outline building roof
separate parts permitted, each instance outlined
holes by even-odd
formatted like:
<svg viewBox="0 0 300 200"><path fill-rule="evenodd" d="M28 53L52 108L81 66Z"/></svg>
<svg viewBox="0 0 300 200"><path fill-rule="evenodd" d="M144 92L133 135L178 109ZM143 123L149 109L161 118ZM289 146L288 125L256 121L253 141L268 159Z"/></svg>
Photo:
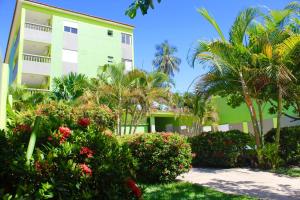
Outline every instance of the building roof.
<svg viewBox="0 0 300 200"><path fill-rule="evenodd" d="M118 24L124 26L126 26L130 28L134 28L134 26L129 24L119 22L108 19L103 18L95 16L82 13L58 7L43 3L33 0L24 0L24 2L28 2L39 6L43 6L47 7L51 9L58 10L70 13L70 14L74 14L79 15L83 17L93 18L94 19L100 21L105 21L109 23Z"/></svg>

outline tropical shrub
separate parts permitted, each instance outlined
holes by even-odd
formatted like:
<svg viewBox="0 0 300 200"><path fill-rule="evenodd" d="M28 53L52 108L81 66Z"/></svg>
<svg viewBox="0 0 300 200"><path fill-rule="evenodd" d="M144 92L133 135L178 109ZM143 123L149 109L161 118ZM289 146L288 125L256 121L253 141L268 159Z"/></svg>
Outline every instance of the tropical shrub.
<svg viewBox="0 0 300 200"><path fill-rule="evenodd" d="M175 180L176 177L181 174L188 171L190 167L192 157L191 156L191 148L188 143L186 138L177 134L169 133L157 133L153 134L141 134L134 136L125 139L125 143L127 143L133 155L136 159L138 163L137 177L140 181L152 183L159 182L167 182Z"/></svg>
<svg viewBox="0 0 300 200"><path fill-rule="evenodd" d="M189 142L191 143L193 155L193 166L198 166L221 167L235 167L242 163L247 164L245 163L251 164L252 156L249 157L248 152L252 152L254 148L253 141L250 135L236 130L233 130L225 132L220 132L208 133L196 136L189 138Z"/></svg>
<svg viewBox="0 0 300 200"><path fill-rule="evenodd" d="M20 199L138 199L142 193L134 181L136 164L135 160L131 154L129 148L125 145L121 145L108 129L114 119L114 115L107 109L103 107L88 107L96 109L94 111L78 107L75 113L75 108L67 104L51 102L51 104L40 106L38 110L42 120L38 134L35 148L31 159L27 162L25 154L27 149L29 139L32 129L31 125L32 117L28 115L22 118L24 123L18 125L13 129L6 132L1 131L0 138L0 180L7 180L5 181L0 181L0 196L5 196L5 198ZM97 123L102 123L100 127Z"/></svg>
<svg viewBox="0 0 300 200"><path fill-rule="evenodd" d="M270 168L275 169L279 167L282 163L282 160L278 154L277 147L278 146L274 143L268 143L264 145L264 147L258 150L258 155L261 159L260 166L261 168L270 169Z"/></svg>
<svg viewBox="0 0 300 200"><path fill-rule="evenodd" d="M114 130L115 124L115 115L109 108L104 105L99 105L90 102L82 104L77 105L62 101L52 101L47 104L41 104L37 106L36 110L31 110L24 112L19 113L15 123L15 127L22 126L31 126L34 120L37 115L41 116L43 120L43 125L40 130L40 135L45 136L57 129L62 125L67 125L72 129L77 128L84 129L88 126L92 127L96 129L101 132L107 129ZM26 142L29 140L25 140Z"/></svg>
<svg viewBox="0 0 300 200"><path fill-rule="evenodd" d="M281 128L279 154L282 160L287 164L292 164L299 165L300 163L300 126L295 126L297 127L287 127ZM265 136L265 142L267 143L271 143L275 142L275 139L276 129L271 129Z"/></svg>

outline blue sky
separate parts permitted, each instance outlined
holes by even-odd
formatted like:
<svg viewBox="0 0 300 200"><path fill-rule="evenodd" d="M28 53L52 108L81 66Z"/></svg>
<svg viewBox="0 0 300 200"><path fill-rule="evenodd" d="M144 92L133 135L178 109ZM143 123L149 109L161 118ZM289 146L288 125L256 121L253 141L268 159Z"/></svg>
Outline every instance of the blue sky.
<svg viewBox="0 0 300 200"><path fill-rule="evenodd" d="M148 15L143 16L139 13L134 20L128 18L124 13L128 5L134 0L53 0L38 0L41 2L60 7L76 11L114 20L131 24L135 26L135 63L137 67L150 71L152 70L152 62L155 51L155 45L167 40L178 48L178 52L177 56L182 59L182 63L180 67L180 72L175 75L176 91L185 92L193 79L203 73L204 69L200 66L193 69L186 63L186 58L191 45L200 39L212 39L218 36L208 23L197 13L196 9L202 7L206 8L215 18L220 25L223 32L227 34L230 27L239 11L250 6L266 6L273 9L279 9L284 7L291 0L162 0L162 3L156 6L155 10L150 10ZM15 0L0 0L0 52L4 55L14 7Z"/></svg>

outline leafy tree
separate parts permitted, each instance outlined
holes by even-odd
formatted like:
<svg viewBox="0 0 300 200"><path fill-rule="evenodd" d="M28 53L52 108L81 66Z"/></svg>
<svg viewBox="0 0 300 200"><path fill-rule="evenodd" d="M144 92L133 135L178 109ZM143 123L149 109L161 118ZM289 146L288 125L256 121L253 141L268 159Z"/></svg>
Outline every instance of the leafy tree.
<svg viewBox="0 0 300 200"><path fill-rule="evenodd" d="M153 0L134 0L134 1L129 7L126 11L125 14L131 18L135 18L136 15L138 10L140 9L143 15L147 14L147 13L149 9L150 8L154 9L154 4ZM157 0L158 3L162 2L160 1L162 0Z"/></svg>
<svg viewBox="0 0 300 200"><path fill-rule="evenodd" d="M181 63L181 59L177 57L174 55L177 51L177 49L175 46L171 46L168 42L169 41L165 41L159 45L156 46L156 50L155 57L152 64L157 70L162 72L166 74L171 77L173 77L175 71L179 72L179 66Z"/></svg>
<svg viewBox="0 0 300 200"><path fill-rule="evenodd" d="M54 84L53 92L57 99L60 100L65 100L69 101L74 100L83 95L84 91L88 88L89 84L88 83L88 79L85 75L81 74L77 74L72 72L72 73L62 77L53 79L53 86Z"/></svg>

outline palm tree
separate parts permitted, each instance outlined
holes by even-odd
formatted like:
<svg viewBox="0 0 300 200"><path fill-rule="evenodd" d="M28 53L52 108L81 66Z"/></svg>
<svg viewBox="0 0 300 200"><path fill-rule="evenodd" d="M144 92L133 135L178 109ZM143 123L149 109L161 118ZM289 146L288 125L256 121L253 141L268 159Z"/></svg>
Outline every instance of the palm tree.
<svg viewBox="0 0 300 200"><path fill-rule="evenodd" d="M62 100L66 100L71 101L69 100L74 100L83 95L84 91L88 88L88 79L85 75L81 74L77 74L72 72L72 73L62 77L53 79L53 84L54 86L53 91L57 99Z"/></svg>
<svg viewBox="0 0 300 200"><path fill-rule="evenodd" d="M181 59L177 57L174 55L177 51L177 48L169 44L168 41L165 41L161 44L156 46L156 50L155 57L153 61L153 65L157 70L162 72L168 75L169 76L173 77L175 71L179 72L179 66L181 63Z"/></svg>
<svg viewBox="0 0 300 200"><path fill-rule="evenodd" d="M290 68L291 63L298 62L297 59L293 60L293 55L300 44L300 37L295 28L296 33L289 29L295 20L290 20L291 16L293 16L295 11L300 8L300 4L292 1L285 9L278 11L270 11L269 15L266 16L262 25L258 23L250 29L250 45L257 59L255 61L265 66L265 74L270 80L271 84L278 95L273 97L277 103L277 122L276 139L275 139L278 149L279 144L282 112L283 108L283 98L292 94L287 93L289 86L296 80Z"/></svg>
<svg viewBox="0 0 300 200"><path fill-rule="evenodd" d="M220 37L220 39L213 41L201 41L190 57L191 65L195 67L195 62L198 61L201 63L208 63L210 67L210 71L205 77L213 77L217 75L217 80L222 80L220 86L223 90L227 85L222 85L223 82L234 85L231 89L236 89L236 92L240 92L243 96L249 111L253 127L257 147L258 149L262 146L260 140L261 136L258 123L258 119L248 84L249 70L252 67L251 62L251 52L249 51L244 43L244 37L245 39L247 29L254 19L258 16L259 12L256 8L248 8L239 14L230 30L229 36L229 40L226 40L224 35L216 22L205 9L200 9L199 11L201 15L211 23L218 33ZM212 81L212 86L207 87L211 89L218 89ZM228 82L226 78L230 78Z"/></svg>

